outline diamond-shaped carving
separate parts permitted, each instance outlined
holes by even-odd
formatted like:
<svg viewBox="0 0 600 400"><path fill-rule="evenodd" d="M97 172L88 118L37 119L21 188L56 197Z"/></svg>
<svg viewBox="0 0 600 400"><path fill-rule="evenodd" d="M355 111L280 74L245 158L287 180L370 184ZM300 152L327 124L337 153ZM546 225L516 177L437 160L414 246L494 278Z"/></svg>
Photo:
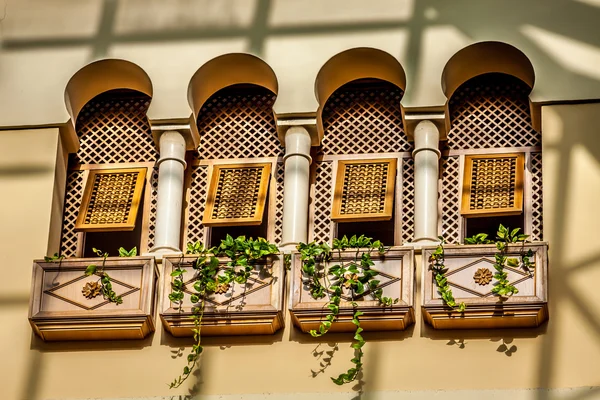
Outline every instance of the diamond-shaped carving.
<svg viewBox="0 0 600 400"><path fill-rule="evenodd" d="M371 293L381 288L382 289L395 283L400 282L400 278L387 273L382 271L370 268L378 273L374 279L381 281L380 282L375 289L368 288L365 284L365 292L360 297L370 297ZM342 294L340 297L344 300L348 301L352 301L352 295L350 289L342 286ZM326 289L331 295L335 292L330 289ZM324 279L323 279L321 284L325 284ZM356 265L358 268L360 271L360 266ZM347 265L349 268L350 264Z"/></svg>
<svg viewBox="0 0 600 400"><path fill-rule="evenodd" d="M475 272L479 269L488 269L494 272L494 258L488 257L483 257L479 258L464 258L460 260L467 263L462 266L450 270L444 275L448 278L448 282L452 287L469 294L473 296L482 297L487 297L492 295L491 291L496 281L494 279L490 284L483 286L479 285L473 278ZM508 274L508 280L512 285L516 285L528 279L533 279L533 276L521 270L509 267L505 267L504 271ZM454 293L454 298L459 298L462 296L458 293Z"/></svg>
<svg viewBox="0 0 600 400"><path fill-rule="evenodd" d="M52 296L70 304L77 306L85 310L94 310L102 307L110 303L109 301L100 296L95 297L90 299L85 297L81 290L86 284L97 281L101 278L96 275L88 276L84 274L45 291L43 293ZM111 284L117 296L125 297L140 290L141 289L111 277Z"/></svg>

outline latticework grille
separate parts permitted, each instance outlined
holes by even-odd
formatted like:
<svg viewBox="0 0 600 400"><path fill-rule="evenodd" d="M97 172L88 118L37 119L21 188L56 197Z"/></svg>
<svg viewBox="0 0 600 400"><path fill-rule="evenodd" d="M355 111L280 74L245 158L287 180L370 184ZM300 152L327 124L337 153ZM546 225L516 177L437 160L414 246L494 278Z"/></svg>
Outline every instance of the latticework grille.
<svg viewBox="0 0 600 400"><path fill-rule="evenodd" d="M206 209L203 222L207 226L219 224L226 225L236 225L252 224L257 225L261 223L267 195L271 164L228 165L220 165L213 168Z"/></svg>
<svg viewBox="0 0 600 400"><path fill-rule="evenodd" d="M414 211L415 207L414 200L414 158L405 158L401 161L403 162L402 173L402 239L403 243L411 243L414 239Z"/></svg>
<svg viewBox="0 0 600 400"><path fill-rule="evenodd" d="M271 157L283 155L283 150L278 139L272 107L276 96L264 88L254 87L245 91L225 89L212 96L202 107L197 124L201 139L198 157L206 159L248 158L257 157Z"/></svg>
<svg viewBox="0 0 600 400"><path fill-rule="evenodd" d="M78 235L75 228L83 194L84 186L84 172L77 170L75 171L69 171L67 176L65 202L64 206L61 245L61 255L68 257L77 257Z"/></svg>
<svg viewBox="0 0 600 400"><path fill-rule="evenodd" d="M316 162L316 171L313 206L313 240L320 242L329 242L331 238L331 214L332 182L332 162L328 161Z"/></svg>
<svg viewBox="0 0 600 400"><path fill-rule="evenodd" d="M274 237L275 243L280 243L282 238L283 226L283 209L284 187L284 163L278 163L277 166L275 178L276 180L276 188L275 209L274 216L275 214L274 229Z"/></svg>
<svg viewBox="0 0 600 400"><path fill-rule="evenodd" d="M146 116L146 112L150 102L150 98L139 94L108 92L93 99L84 106L77 119L76 128L80 143L80 148L73 160L77 163L87 164L110 163L139 162L148 162L155 161L158 157L158 153L154 144L149 123Z"/></svg>
<svg viewBox="0 0 600 400"><path fill-rule="evenodd" d="M152 174L150 182L150 207L148 227L148 241L147 246L149 250L153 248L155 243L156 212L157 210L158 172L158 166L152 169Z"/></svg>
<svg viewBox="0 0 600 400"><path fill-rule="evenodd" d="M339 161L334 198L332 217L333 221L366 220L384 220L391 219L394 196L394 188L396 160L383 160Z"/></svg>
<svg viewBox="0 0 600 400"><path fill-rule="evenodd" d="M532 223L531 240L535 241L538 240L543 240L543 202L542 169L542 153L531 153L531 159L532 191L531 195L532 211Z"/></svg>
<svg viewBox="0 0 600 400"><path fill-rule="evenodd" d="M188 215L187 228L186 243L193 243L197 241L203 241L204 235L204 227L202 223L202 219L204 213L207 195L208 167L201 165L191 166L190 192L188 208Z"/></svg>
<svg viewBox="0 0 600 400"><path fill-rule="evenodd" d="M86 231L131 230L135 227L135 222L144 184L146 168L137 169L105 170L95 170L90 172L76 225L76 230Z"/></svg>
<svg viewBox="0 0 600 400"><path fill-rule="evenodd" d="M523 154L508 155L466 156L463 189L463 197L461 214L466 215L478 214L493 215L512 213L520 213L522 209L523 183Z"/></svg>
<svg viewBox="0 0 600 400"><path fill-rule="evenodd" d="M441 174L442 186L440 198L441 206L441 210L442 234L449 243L457 243L461 240L460 235L459 221L461 217L459 204L460 204L461 189L460 184L460 166L459 157L442 157L441 170Z"/></svg>
<svg viewBox="0 0 600 400"><path fill-rule="evenodd" d="M320 153L325 154L360 154L411 151L413 147L408 141L404 131L400 103L403 93L400 89L389 85L374 87L359 87L346 85L336 91L326 102L322 116L324 131L324 136Z"/></svg>
<svg viewBox="0 0 600 400"><path fill-rule="evenodd" d="M530 89L518 79L503 74L487 74L472 79L465 83L453 94L449 104L451 128L448 134L448 148L456 149L494 148L536 146L541 145L541 136L532 127L528 94Z"/></svg>

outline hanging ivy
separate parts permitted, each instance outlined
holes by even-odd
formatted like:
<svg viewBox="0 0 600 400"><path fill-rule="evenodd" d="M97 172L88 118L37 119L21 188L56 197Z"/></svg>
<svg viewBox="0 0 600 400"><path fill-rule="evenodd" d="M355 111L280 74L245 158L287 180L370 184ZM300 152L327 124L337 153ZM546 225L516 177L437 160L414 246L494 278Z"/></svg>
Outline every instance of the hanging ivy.
<svg viewBox="0 0 600 400"><path fill-rule="evenodd" d="M279 253L277 246L262 238L254 239L241 236L235 239L228 234L218 247L205 248L201 242L188 243L186 253L198 256L192 264L194 275L193 289L194 293L190 296L190 300L194 305L191 310L194 326L192 330L195 343L187 357L187 363L181 375L173 380L169 385L170 388L177 388L188 378L198 365L199 358L203 350L201 343L201 330L206 298L214 293L224 294L233 289L235 283L243 285L245 291L248 279L254 270L262 268L257 262L268 256ZM171 274L172 278L170 300L178 305L179 310L183 313L184 290L185 286L183 278L184 269L182 269L183 257ZM219 270L220 263L218 257L228 257L229 259L224 269Z"/></svg>
<svg viewBox="0 0 600 400"><path fill-rule="evenodd" d="M311 243L298 245L302 266L303 283L307 285L314 300L329 296L327 307L329 312L316 330L311 330L310 334L314 337L319 337L326 334L339 317L341 297L344 292L349 293L352 300L350 303L353 309L352 322L355 326L354 341L351 346L355 350L355 354L351 361L353 366L337 377L330 378L335 384L341 385L355 381L363 366L362 360L364 353L362 349L366 342L361 334L363 330L360 321L363 312L359 310L356 300L369 294L382 305L390 306L399 300L383 296L382 288L376 289L380 282L374 278L379 274L370 268L375 264L370 257L372 253L384 254L388 249L379 241L368 237L355 235L348 239L346 235L340 239L334 238L331 249L327 243ZM349 249L356 249L352 261L345 261L342 252Z"/></svg>

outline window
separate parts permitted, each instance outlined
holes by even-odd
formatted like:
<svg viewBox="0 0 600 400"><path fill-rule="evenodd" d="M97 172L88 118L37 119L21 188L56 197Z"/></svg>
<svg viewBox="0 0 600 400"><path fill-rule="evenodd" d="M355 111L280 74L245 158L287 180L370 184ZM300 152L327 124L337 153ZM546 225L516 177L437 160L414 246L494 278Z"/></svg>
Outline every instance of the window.
<svg viewBox="0 0 600 400"><path fill-rule="evenodd" d="M138 211L140 205L146 174L146 168L131 168L126 169L94 170L90 171L87 181L80 209L75 228L76 231L93 232L120 231L129 231L134 230Z"/></svg>

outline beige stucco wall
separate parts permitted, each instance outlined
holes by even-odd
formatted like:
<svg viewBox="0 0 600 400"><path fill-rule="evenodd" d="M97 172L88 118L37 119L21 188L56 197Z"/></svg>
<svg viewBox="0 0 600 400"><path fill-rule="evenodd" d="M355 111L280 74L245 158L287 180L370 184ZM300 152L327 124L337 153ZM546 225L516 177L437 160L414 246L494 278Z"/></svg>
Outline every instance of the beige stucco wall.
<svg viewBox="0 0 600 400"><path fill-rule="evenodd" d="M279 79L280 91L275 108L278 113L299 112L314 112L317 107L313 88L317 72L330 57L348 48L364 46L377 48L388 52L399 60L407 72L408 82L404 106L442 105L445 101L440 84L443 67L454 53L471 43L488 40L502 41L520 48L531 60L538 76L532 99L537 101L600 98L600 36L597 29L600 12L599 0L509 0L497 1L461 0L448 1L430 0L222 0L0 0L1 39L0 58L0 126L16 126L66 122L68 118L63 101L64 88L70 77L85 64L101 58L123 58L136 63L148 73L154 84L154 98L148 114L152 119L188 117L190 113L185 90L194 71L210 59L228 52L248 52L259 56L272 66Z"/></svg>
<svg viewBox="0 0 600 400"><path fill-rule="evenodd" d="M483 331L434 331L423 325L418 311L416 326L403 333L366 333L364 389L368 391L545 388L562 388L600 385L600 294L596 287L600 277L600 255L597 243L597 226L600 219L600 104L543 106L545 234L550 243L551 322L538 329ZM0 282L0 385L3 399L23 399L162 396L188 393L186 388L171 392L166 384L179 373L183 360L172 356L182 346L189 346L190 340L173 338L160 327L154 335L143 341L80 343L44 343L32 335L26 318L32 259L43 256L47 252L51 211L57 195L54 184L61 176L59 134L56 129L0 131L0 271L2 278ZM286 328L272 337L206 338L199 383L202 394L281 393L302 393L350 391L350 387L337 388L328 377L344 371L351 357L350 334L329 334L323 343L293 329L288 318ZM314 351L330 350L335 341L339 347L327 372L312 378L311 371L320 368ZM553 392L526 392L539 399L553 399ZM509 355L497 350L504 343L515 351ZM598 391L586 391L586 398L598 395ZM452 343L464 339L464 349Z"/></svg>

